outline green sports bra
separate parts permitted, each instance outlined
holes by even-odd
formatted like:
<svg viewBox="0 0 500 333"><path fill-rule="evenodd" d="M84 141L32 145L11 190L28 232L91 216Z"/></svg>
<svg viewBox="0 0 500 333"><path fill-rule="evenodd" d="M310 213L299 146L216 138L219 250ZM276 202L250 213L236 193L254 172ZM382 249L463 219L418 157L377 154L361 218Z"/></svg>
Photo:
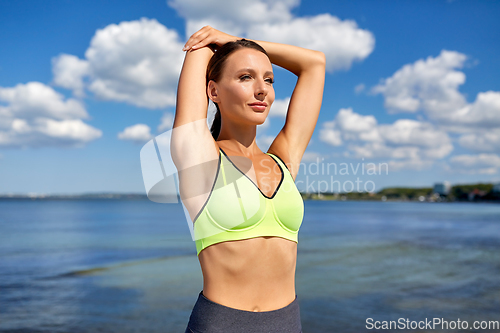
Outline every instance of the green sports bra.
<svg viewBox="0 0 500 333"><path fill-rule="evenodd" d="M301 196L288 169L278 156L268 153L280 168L282 176L280 182L271 198L264 195L255 183L233 163L222 149L220 149L217 173L214 184L206 202L195 218L193 230L198 256L202 250L211 245L222 242L246 239L264 236L275 236L298 242L298 232L302 222L304 213L304 204Z"/></svg>

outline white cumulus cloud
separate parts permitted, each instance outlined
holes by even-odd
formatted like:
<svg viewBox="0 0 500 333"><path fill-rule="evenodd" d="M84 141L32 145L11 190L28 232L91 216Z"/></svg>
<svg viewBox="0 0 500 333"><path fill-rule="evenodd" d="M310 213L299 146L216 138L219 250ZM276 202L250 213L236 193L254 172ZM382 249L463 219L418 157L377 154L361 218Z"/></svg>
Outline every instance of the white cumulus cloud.
<svg viewBox="0 0 500 333"><path fill-rule="evenodd" d="M405 65L390 77L384 80L372 89L372 93L380 93L384 95L385 99L385 106L392 112L416 112L420 110L424 110L434 115L441 113L451 113L462 107L466 104L465 98L458 92L458 87L465 82L465 74L455 69L462 68L467 57L459 52L443 50L437 58L429 57L425 60L421 59L412 64Z"/></svg>
<svg viewBox="0 0 500 333"><path fill-rule="evenodd" d="M378 130L383 138L388 144L401 145L414 145L424 147L435 147L450 143L450 139L446 132L436 129L434 125L428 123L407 119L400 119L391 124L383 124L379 125Z"/></svg>
<svg viewBox="0 0 500 333"><path fill-rule="evenodd" d="M183 59L182 44L176 31L165 27L154 19L143 18L139 20L112 24L96 31L85 54L85 59L79 59L75 56L63 54L53 60L54 84L80 92L85 78L89 81L87 89L101 99L124 102L140 107L155 108L162 108L175 105L175 97L176 87Z"/></svg>
<svg viewBox="0 0 500 333"><path fill-rule="evenodd" d="M61 54L61 55L52 59L53 71L54 78L53 80L55 85L68 89L73 90L74 95L80 97L84 97L84 85L83 78L89 74L89 63L73 55Z"/></svg>
<svg viewBox="0 0 500 333"><path fill-rule="evenodd" d="M357 85L356 85L354 89L355 93L358 94L365 90L365 84L361 83Z"/></svg>
<svg viewBox="0 0 500 333"><path fill-rule="evenodd" d="M330 72L341 69L349 69L354 61L360 61L366 58L374 49L375 39L372 33L367 30L360 29L354 20L342 20L327 13L306 17L295 17L290 10L299 5L300 1L292 0L260 0L254 1L246 0L235 2L220 0L172 0L167 3L186 19L186 27L187 37L204 26L209 24L215 28L234 35L259 40L265 40L295 45L324 52L327 60L326 68Z"/></svg>
<svg viewBox="0 0 500 333"><path fill-rule="evenodd" d="M458 141L461 146L469 149L476 152L500 152L500 128L497 129L462 135Z"/></svg>
<svg viewBox="0 0 500 333"><path fill-rule="evenodd" d="M391 171L410 170L414 170L418 171L426 169L429 169L434 163L434 161L427 160L413 159L410 159L406 160L392 160L388 162L388 169Z"/></svg>
<svg viewBox="0 0 500 333"><path fill-rule="evenodd" d="M126 127L123 131L118 134L118 138L122 140L127 140L132 141L138 143L142 143L151 140L153 137L151 133L151 128L145 124L137 124L132 126Z"/></svg>
<svg viewBox="0 0 500 333"><path fill-rule="evenodd" d="M419 60L412 64L405 65L390 77L385 79L378 85L372 88L372 93L383 94L385 101L385 106L390 113L403 112L415 113L421 111L425 113L429 119L451 131L464 133L476 131L478 129L500 127L500 92L491 91L478 93L476 100L472 103L467 102L465 96L458 91L459 86L465 83L466 77L464 73L458 70L464 66L467 56L458 52L443 50L439 56Z"/></svg>
<svg viewBox="0 0 500 333"><path fill-rule="evenodd" d="M165 112L161 119L161 122L157 129L158 132L170 130L172 127L174 119L174 114L169 112L166 113Z"/></svg>
<svg viewBox="0 0 500 333"><path fill-rule="evenodd" d="M237 36L243 34L254 25L272 22L290 21L292 18L290 11L301 2L297 0L274 1L276 0L242 0L238 1L216 0L209 0L205 1L195 0L172 0L167 3L177 11L180 16L186 19L186 33L188 37L205 25L211 25L220 30Z"/></svg>
<svg viewBox="0 0 500 333"><path fill-rule="evenodd" d="M378 124L376 118L370 115L362 115L354 112L351 108L339 110L334 120L323 123L320 132L320 140L333 146L346 145L348 150L344 155L348 157L367 158L385 158L394 159L388 162L393 166L393 170L402 169L419 169L427 167L433 164L435 160L443 158L451 153L453 146L447 133L426 122L422 122L409 119L400 119L391 124Z"/></svg>
<svg viewBox="0 0 500 333"><path fill-rule="evenodd" d="M335 122L339 130L343 131L344 139L351 140L377 141L381 140L379 133L377 130L377 120L373 115L365 116L356 113L350 108L345 109L340 109L335 119Z"/></svg>
<svg viewBox="0 0 500 333"><path fill-rule="evenodd" d="M467 126L471 126L475 128L487 128L500 127L500 92L489 91L487 92L482 92L477 94L476 100L472 103L467 105L453 113L449 120L451 122L457 124L462 124Z"/></svg>
<svg viewBox="0 0 500 333"><path fill-rule="evenodd" d="M268 117L280 117L285 118L288 110L288 108L290 101L290 97L286 97L288 98L280 99L275 99L271 107Z"/></svg>
<svg viewBox="0 0 500 333"><path fill-rule="evenodd" d="M14 87L0 87L0 101L7 103L7 106L0 106L0 115L7 115L30 118L37 116L43 116L58 119L87 118L88 115L82 103L74 99L64 99L63 95L57 92L52 88L40 82L30 82L26 84L19 84Z"/></svg>
<svg viewBox="0 0 500 333"><path fill-rule="evenodd" d="M256 25L251 27L248 32L248 37L254 39L266 40L294 45L324 52L326 59L326 67L327 71L331 72L342 69L349 69L354 61L362 61L374 50L375 40L372 33L367 30L359 29L355 21L349 20L342 21L336 17L329 14L321 14L313 17L295 18L289 21L277 23L272 22Z"/></svg>
<svg viewBox="0 0 500 333"><path fill-rule="evenodd" d="M6 105L0 106L0 146L13 147L71 146L79 147L88 142L101 137L101 131L83 122L82 119L88 119L88 115L82 103L74 99L65 99L63 95L57 92L52 88L39 82L30 82L25 84L19 84L14 87L0 87L0 102Z"/></svg>
<svg viewBox="0 0 500 333"><path fill-rule="evenodd" d="M495 174L499 172L500 168L500 156L493 154L487 154L483 154L473 155L467 155L467 154L455 156L450 159L451 166L450 171L458 172L462 173L479 174Z"/></svg>
<svg viewBox="0 0 500 333"><path fill-rule="evenodd" d="M331 122L327 122L323 123L323 127L320 131L320 141L326 142L327 143L333 146L339 146L343 144L343 142L341 136L341 131L337 129L336 130L336 126L335 121L329 121Z"/></svg>

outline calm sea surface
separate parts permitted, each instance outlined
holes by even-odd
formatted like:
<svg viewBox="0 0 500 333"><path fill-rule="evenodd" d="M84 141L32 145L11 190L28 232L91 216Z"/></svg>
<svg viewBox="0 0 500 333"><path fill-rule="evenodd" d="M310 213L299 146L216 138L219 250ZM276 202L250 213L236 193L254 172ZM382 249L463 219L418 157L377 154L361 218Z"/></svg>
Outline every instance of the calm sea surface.
<svg viewBox="0 0 500 333"><path fill-rule="evenodd" d="M140 332L184 332L193 306L202 287L202 274L181 205L153 203L149 201L105 200L77 201L0 201L0 332L115 332L119 333ZM296 284L304 333L382 331L366 328L368 317L376 321L403 320L417 321L436 318L453 321L500 320L500 205L476 203L337 202L321 201L305 201L305 216L299 236ZM462 332L490 332L470 329Z"/></svg>

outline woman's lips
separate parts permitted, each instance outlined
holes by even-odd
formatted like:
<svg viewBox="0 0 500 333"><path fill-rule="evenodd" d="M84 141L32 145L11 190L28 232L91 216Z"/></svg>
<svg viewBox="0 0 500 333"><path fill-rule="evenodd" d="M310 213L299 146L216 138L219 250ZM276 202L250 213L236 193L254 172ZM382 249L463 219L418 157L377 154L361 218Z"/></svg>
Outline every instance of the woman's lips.
<svg viewBox="0 0 500 333"><path fill-rule="evenodd" d="M261 102L256 102L258 103L254 103L248 104L251 108L257 111L265 111L266 107L267 107L267 103Z"/></svg>

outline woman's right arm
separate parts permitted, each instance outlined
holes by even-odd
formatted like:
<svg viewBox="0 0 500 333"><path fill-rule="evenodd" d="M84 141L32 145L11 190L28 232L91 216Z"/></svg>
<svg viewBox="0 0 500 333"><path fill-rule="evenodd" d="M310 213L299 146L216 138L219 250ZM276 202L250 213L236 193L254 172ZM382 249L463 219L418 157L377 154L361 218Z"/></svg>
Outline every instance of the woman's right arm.
<svg viewBox="0 0 500 333"><path fill-rule="evenodd" d="M210 48L206 47L197 50L191 50L186 53L178 84L176 107L173 126L171 145L172 159L178 170L185 170L191 166L198 165L215 157L215 153L211 150L209 156L202 156L208 152L209 146L214 147L214 141L206 123L208 104L208 99L206 93L206 80L205 78L207 65L213 52Z"/></svg>
<svg viewBox="0 0 500 333"><path fill-rule="evenodd" d="M173 127L175 127L207 117L208 100L206 90L206 72L209 61L214 53L209 46L214 44L218 46L221 46L228 42L237 40L237 37L223 33L209 26L205 26L190 37L187 41L183 50L187 50L178 85L176 113Z"/></svg>
<svg viewBox="0 0 500 333"><path fill-rule="evenodd" d="M206 80L205 76L208 63L214 52L207 46L197 50L191 50L186 53L178 84L176 109L173 128L181 126L194 121L202 119L207 117L208 101L206 91Z"/></svg>
<svg viewBox="0 0 500 333"><path fill-rule="evenodd" d="M187 50L180 75L177 93L176 112L175 110L171 144L172 159L178 170L184 170L192 166L199 166L207 162L218 159L218 147L206 123L208 104L206 81L206 73L208 64L214 52L211 48L212 44L220 46L237 38L214 29L209 26L205 26L189 38L183 50Z"/></svg>
<svg viewBox="0 0 500 333"><path fill-rule="evenodd" d="M210 47L206 46L197 48L190 48L186 53L178 84L176 108L170 145L172 159L178 171L180 195L193 221L205 202L213 185L217 171L219 154L218 147L208 127L207 122L208 99L206 89L206 72L209 61L214 53ZM191 36L189 42L195 42L201 38L205 40L209 39L207 45L228 42L227 37L219 40L213 40L217 35L210 34L211 28L205 27ZM222 33L218 35L223 37L228 35Z"/></svg>
<svg viewBox="0 0 500 333"><path fill-rule="evenodd" d="M180 196L193 222L195 217L200 210L214 182L218 159L218 151L215 147L215 142L207 125L207 119L208 100L206 92L206 69L213 52L209 47L199 49L186 52L185 57L178 84L176 107L170 146L172 159L177 169L179 180L179 186Z"/></svg>
<svg viewBox="0 0 500 333"><path fill-rule="evenodd" d="M184 170L192 166L199 166L207 162L218 159L219 152L218 147L206 123L208 104L206 81L206 72L209 61L214 53L211 48L213 44L221 46L230 41L237 40L237 37L226 34L206 25L189 38L183 50L187 50L180 75L177 93L177 100L173 126L171 146L172 158L178 170Z"/></svg>

